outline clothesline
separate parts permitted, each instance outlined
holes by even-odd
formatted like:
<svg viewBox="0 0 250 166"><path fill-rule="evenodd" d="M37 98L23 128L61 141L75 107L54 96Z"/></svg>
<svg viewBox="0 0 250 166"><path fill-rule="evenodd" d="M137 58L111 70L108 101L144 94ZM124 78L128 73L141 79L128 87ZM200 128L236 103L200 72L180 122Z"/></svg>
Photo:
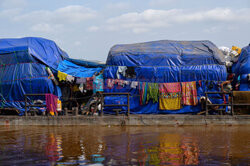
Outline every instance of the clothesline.
<svg viewBox="0 0 250 166"><path fill-rule="evenodd" d="M148 104L149 100L153 100L153 103L159 102L159 109L162 110L180 110L182 105L187 105L194 106L198 105L198 95L197 90L199 87L203 87L206 82L205 87L210 88L214 88L214 85L210 82L219 83L224 81L213 81L206 80L192 81L186 82L164 83L152 83L148 82L132 81L117 79L109 79L105 80L109 89L115 88L114 87L114 85L123 86L121 87L125 88L125 85L130 86L130 87L138 90L139 92L140 101L140 105L143 105ZM208 87L211 86L213 87Z"/></svg>
<svg viewBox="0 0 250 166"><path fill-rule="evenodd" d="M106 84L109 89L112 89L116 83L119 87L120 86L124 87L126 85L130 85L131 88L136 89L140 83L154 83L156 82L137 81L133 81L120 79L106 79ZM180 83L195 82L200 84L205 82L206 83L210 84L213 83L221 83L225 81L208 80L200 80L198 81L192 81L178 82ZM161 83L156 83L157 84L163 84ZM202 86L201 84L200 86Z"/></svg>
<svg viewBox="0 0 250 166"><path fill-rule="evenodd" d="M69 82L73 84L75 85L73 86L79 85L79 87L77 87L82 93L86 90L93 90L93 94L94 93L98 92L103 91L103 85L104 87L103 80L103 75L101 71L98 75L95 75L91 77L75 77L67 74L60 71L58 71L58 77L60 82Z"/></svg>
<svg viewBox="0 0 250 166"><path fill-rule="evenodd" d="M77 84L86 83L87 81L88 80L89 80L95 76L89 77L75 77L71 75L65 73L58 70L58 75L57 75L59 79L60 82L66 81L71 83L75 82Z"/></svg>

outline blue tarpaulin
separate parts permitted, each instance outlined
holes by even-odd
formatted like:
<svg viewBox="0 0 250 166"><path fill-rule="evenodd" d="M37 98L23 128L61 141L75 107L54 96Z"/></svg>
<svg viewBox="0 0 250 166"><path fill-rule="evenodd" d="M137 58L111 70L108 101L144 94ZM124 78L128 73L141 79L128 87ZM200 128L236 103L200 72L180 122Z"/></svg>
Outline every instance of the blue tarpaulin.
<svg viewBox="0 0 250 166"><path fill-rule="evenodd" d="M102 70L103 66L104 65L98 65L97 63L85 61L83 60L78 60L68 59L60 62L58 68L56 69L67 74L71 75L75 77L92 77L95 73L99 73Z"/></svg>
<svg viewBox="0 0 250 166"><path fill-rule="evenodd" d="M183 66L198 65L219 64L223 65L224 61L223 56L218 48L214 44L209 41L174 41L165 40L161 41L158 41L142 43L135 44L117 45L113 46L110 50L106 65L125 66Z"/></svg>
<svg viewBox="0 0 250 166"><path fill-rule="evenodd" d="M67 58L69 56L57 46L55 42L43 38L29 37L25 37L27 38L13 39L0 39L0 46L1 60L1 64L5 64L5 61L11 60L17 63L19 63L13 59L17 58L14 53L14 57L9 59L2 55L12 53L19 51L28 51L28 53L41 62L54 69L56 69L59 63L63 58ZM27 58L21 57L20 58L21 61L26 59Z"/></svg>
<svg viewBox="0 0 250 166"><path fill-rule="evenodd" d="M121 80L144 82L163 83L197 81L197 88L198 97L206 95L203 92L210 91L219 91L219 85L221 82L226 80L227 75L226 68L224 65L224 61L223 56L216 46L209 41L172 41L166 40L164 41L155 41L151 42L134 44L116 45L112 47L109 53L106 64L107 66L104 72L104 79L117 79L117 71L119 66L133 67L136 75L134 78L127 78L120 74ZM167 110L159 110L159 103L155 103L149 102L148 104L140 106L139 101L139 96L138 89L134 89L127 85L118 88L116 84L112 89L107 88L107 83L105 80L105 92L130 92L131 95L130 99L131 103L130 106L132 114L152 114L171 113L175 114L180 113L192 113L200 111L200 105L196 106L183 106L183 108L175 111ZM120 96L116 97L112 96L107 96L105 99L105 104L126 104L127 102L126 96ZM217 103L223 103L221 96L217 95L212 95L211 98L212 102ZM106 113L112 113L110 109L106 109ZM123 107L123 111L128 108ZM198 82L200 80L201 86Z"/></svg>
<svg viewBox="0 0 250 166"><path fill-rule="evenodd" d="M233 72L235 73L235 77L237 80L239 76L240 81L240 85L239 90L242 91L250 91L250 82L248 80L248 74L250 74L250 43L249 45L243 48L240 55L239 56L238 62L236 64Z"/></svg>
<svg viewBox="0 0 250 166"><path fill-rule="evenodd" d="M0 69L1 67L0 76L0 95L1 108L16 108L20 110L22 115L24 106L25 106L24 97L25 94L43 93L52 93L57 95L57 89L52 80L48 79L48 74L45 69L46 66L50 67L52 70L56 70L59 64L63 59L69 56L57 46L53 41L41 38L27 37L28 38L12 39L0 39Z"/></svg>
<svg viewBox="0 0 250 166"><path fill-rule="evenodd" d="M91 61L86 60L82 59L77 59L67 58L65 59L77 65L82 66L89 68L99 68L97 67L101 68L104 68L106 65L103 63Z"/></svg>

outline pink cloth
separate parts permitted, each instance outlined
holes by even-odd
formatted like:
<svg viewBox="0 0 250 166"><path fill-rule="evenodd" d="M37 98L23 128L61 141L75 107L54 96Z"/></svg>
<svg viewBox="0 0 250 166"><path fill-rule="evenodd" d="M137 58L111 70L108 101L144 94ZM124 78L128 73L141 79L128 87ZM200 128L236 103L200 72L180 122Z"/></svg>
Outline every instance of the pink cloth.
<svg viewBox="0 0 250 166"><path fill-rule="evenodd" d="M164 94L173 93L180 93L181 91L181 87L180 83L160 83L159 85L159 89L161 93L166 93Z"/></svg>
<svg viewBox="0 0 250 166"><path fill-rule="evenodd" d="M58 97L52 94L45 94L46 102L47 111L52 115L55 115L53 114L57 113L57 103Z"/></svg>
<svg viewBox="0 0 250 166"><path fill-rule="evenodd" d="M114 87L115 81L114 79L107 79L107 84L108 88L112 89Z"/></svg>

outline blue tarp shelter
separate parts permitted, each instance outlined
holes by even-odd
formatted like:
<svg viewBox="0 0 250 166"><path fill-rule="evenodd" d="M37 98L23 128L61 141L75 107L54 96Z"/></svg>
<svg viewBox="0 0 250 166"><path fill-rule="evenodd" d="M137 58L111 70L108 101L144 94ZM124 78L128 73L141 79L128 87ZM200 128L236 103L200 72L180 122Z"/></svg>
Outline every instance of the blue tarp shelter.
<svg viewBox="0 0 250 166"><path fill-rule="evenodd" d="M53 83L52 80L48 79L48 74L45 69L46 66L51 68L54 72L56 70L59 64L63 59L69 56L57 46L55 42L43 38L27 37L28 38L12 39L0 39L0 69L1 67L0 76L0 108L16 108L20 110L22 115L24 106L25 106L24 97L25 94L44 93L50 93L57 94L57 89Z"/></svg>
<svg viewBox="0 0 250 166"><path fill-rule="evenodd" d="M221 81L225 81L227 76L226 68L224 65L224 61L223 56L216 46L211 41L174 41L165 40L161 41L157 41L134 44L128 44L116 45L111 48L106 63L107 67L104 71L104 79L117 79L117 71L119 66L134 67L136 77L132 78L126 78L121 75L121 79L129 81L147 82L160 83L181 82L196 81L198 89L197 88L198 97L203 96L205 91L218 91L219 87L218 85ZM113 89L105 88L105 92L130 92L131 95L130 100L131 114L150 114L171 113L175 114L182 113L192 113L200 111L200 106L183 106L183 108L179 110L159 110L159 103L154 104L151 102L145 105L140 106L139 101L138 89L134 89L129 86L125 86L122 88L118 88L116 84ZM109 96L105 98L105 104L124 104L128 102L125 96L113 97ZM221 103L222 101L221 96L212 95L211 98L212 102L217 103ZM110 109L106 110L106 113L112 113ZM202 84L200 87L198 84L199 79ZM121 109L125 110L128 108L124 107ZM106 82L105 80L106 88L107 86Z"/></svg>
<svg viewBox="0 0 250 166"><path fill-rule="evenodd" d="M239 90L242 91L250 91L250 83L247 77L249 73L250 75L250 43L249 45L243 48L240 55L239 56L238 62L236 64L233 72L235 73L235 78L240 78L240 85Z"/></svg>
<svg viewBox="0 0 250 166"><path fill-rule="evenodd" d="M68 58L59 63L57 70L58 70L67 74L71 75L75 77L82 77L86 78L87 77L92 77L95 73L99 73L105 66L104 64L101 64L94 62L83 60L81 60Z"/></svg>

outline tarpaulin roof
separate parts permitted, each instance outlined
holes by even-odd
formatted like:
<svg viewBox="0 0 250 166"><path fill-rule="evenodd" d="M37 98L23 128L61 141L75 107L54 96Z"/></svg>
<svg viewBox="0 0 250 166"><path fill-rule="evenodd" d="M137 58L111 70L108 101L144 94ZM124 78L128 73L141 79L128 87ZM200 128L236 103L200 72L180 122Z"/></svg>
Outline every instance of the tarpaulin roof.
<svg viewBox="0 0 250 166"><path fill-rule="evenodd" d="M12 52L29 50L28 51L30 55L31 55L53 69L56 69L60 61L64 60L62 59L68 57L68 55L57 46L55 42L47 39L34 37L27 37L25 38L20 38L16 39L12 38L8 39L0 39L0 54L8 53ZM1 58L0 64L5 64L5 62L9 59Z"/></svg>
<svg viewBox="0 0 250 166"><path fill-rule="evenodd" d="M104 63L91 61L88 60L78 59L67 58L65 59L77 65L82 66L89 68L98 68L96 67L104 68L106 65Z"/></svg>
<svg viewBox="0 0 250 166"><path fill-rule="evenodd" d="M97 63L85 61L70 59L72 61L69 61L68 59L66 60L61 61L57 69L58 70L67 74L77 77L92 77L95 73L99 73L103 68L101 64L100 67ZM76 64L72 62L76 62L78 64Z"/></svg>
<svg viewBox="0 0 250 166"><path fill-rule="evenodd" d="M16 108L23 112L25 104L24 99L24 94L32 94L36 93L40 94L50 93L57 94L57 89L53 83L52 80L48 79L48 74L45 68L47 66L51 68L56 69L60 61L65 57L69 56L59 48L53 41L41 38L37 38L29 37L30 38L10 39L0 39L0 108Z"/></svg>
<svg viewBox="0 0 250 166"><path fill-rule="evenodd" d="M126 44L116 45L112 47L109 53L106 64L108 65L123 66L174 66L200 65L209 64L223 64L224 62L223 56L219 49L210 41L179 41L164 40L160 41L155 41L142 43L132 44Z"/></svg>
<svg viewBox="0 0 250 166"><path fill-rule="evenodd" d="M243 48L242 47L241 55L240 53L239 58L235 68L235 72L237 75L242 74L249 74L250 72L250 43L249 45Z"/></svg>
<svg viewBox="0 0 250 166"><path fill-rule="evenodd" d="M247 75L250 74L250 43L249 45L243 48L240 55L239 56L238 62L236 64L233 72L235 73L236 77L240 76L240 90L243 91L250 91L250 85L248 81Z"/></svg>

